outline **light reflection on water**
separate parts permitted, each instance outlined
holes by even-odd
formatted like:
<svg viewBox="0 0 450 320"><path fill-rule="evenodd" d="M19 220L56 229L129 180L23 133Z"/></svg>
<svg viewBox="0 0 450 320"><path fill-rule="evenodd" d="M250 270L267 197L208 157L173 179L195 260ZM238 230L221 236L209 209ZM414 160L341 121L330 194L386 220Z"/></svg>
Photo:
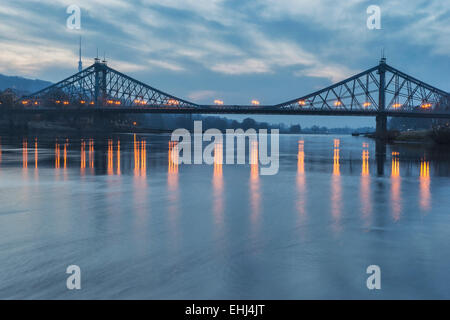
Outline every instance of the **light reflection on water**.
<svg viewBox="0 0 450 320"><path fill-rule="evenodd" d="M439 252L449 252L450 219L448 215L450 183L450 154L447 150L408 146L387 146L387 155L381 164L387 174L379 174L375 143L369 139L340 136L280 136L280 172L274 176L262 176L259 171L257 142L250 145L250 156L248 165L227 165L223 163L225 146L221 143L214 144L214 165L194 165L178 164L178 145L163 135L123 135L111 137L56 138L36 137L13 138L0 137L0 182L2 206L0 212L0 297L77 298L395 298L422 297L450 298L447 272L450 260ZM88 271L86 289L74 294L64 290L64 269L69 264L79 264ZM365 288L365 268L370 264L378 264L386 272L383 289L376 297ZM28 288L43 288L35 292Z"/></svg>
<svg viewBox="0 0 450 320"><path fill-rule="evenodd" d="M361 202L361 210L362 218L364 222L364 227L368 229L371 225L372 202L371 195L371 182L369 162L370 159L369 146L367 143L363 143L362 148L363 148L362 153L362 163L360 187L360 195L359 195Z"/></svg>
<svg viewBox="0 0 450 320"><path fill-rule="evenodd" d="M307 204L307 193L305 171L305 157L304 144L304 140L299 140L298 143L297 166L297 191L298 189L297 197L297 201L296 205L299 216L298 222L301 226L305 221L307 212L306 208Z"/></svg>
<svg viewBox="0 0 450 320"><path fill-rule="evenodd" d="M429 161L422 159L420 165L420 205L422 209L422 210L426 211L430 210L431 201L430 184L430 182Z"/></svg>
<svg viewBox="0 0 450 320"><path fill-rule="evenodd" d="M213 185L213 211L214 215L215 225L220 233L219 238L223 237L224 211L224 192L223 169L223 143L215 143L214 148L214 162Z"/></svg>
<svg viewBox="0 0 450 320"><path fill-rule="evenodd" d="M401 217L402 208L401 201L401 180L400 173L399 152L392 152L392 158L391 163L392 161L391 178L391 200L393 216L394 221L398 221Z"/></svg>
<svg viewBox="0 0 450 320"><path fill-rule="evenodd" d="M259 166L258 147L258 142L252 141L250 148L250 179L249 183L250 193L251 219L252 226L253 232L257 231L259 223L259 218L261 214L260 197L261 199L260 188Z"/></svg>
<svg viewBox="0 0 450 320"><path fill-rule="evenodd" d="M342 226L340 225L340 221L342 213L342 189L341 184L340 161L340 140L335 138L334 142L334 146L333 165L333 173L331 177L331 203L332 211L331 209L332 217L334 222L333 227L334 232L337 233L341 231Z"/></svg>

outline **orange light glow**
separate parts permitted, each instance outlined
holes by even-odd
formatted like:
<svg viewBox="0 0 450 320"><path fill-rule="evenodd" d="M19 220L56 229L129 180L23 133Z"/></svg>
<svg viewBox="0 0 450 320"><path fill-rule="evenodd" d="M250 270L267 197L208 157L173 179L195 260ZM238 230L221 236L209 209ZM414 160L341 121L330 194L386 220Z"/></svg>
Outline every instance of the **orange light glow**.
<svg viewBox="0 0 450 320"><path fill-rule="evenodd" d="M399 152L392 152L392 159L391 172L391 176L398 177L400 173L399 162L398 156L399 158Z"/></svg>
<svg viewBox="0 0 450 320"><path fill-rule="evenodd" d="M94 101L90 101L92 102L89 102L90 105L94 105Z"/></svg>
<svg viewBox="0 0 450 320"><path fill-rule="evenodd" d="M110 138L108 141L107 159L107 173L108 175L112 175L113 173L113 142Z"/></svg>
<svg viewBox="0 0 450 320"><path fill-rule="evenodd" d="M174 228L175 226L177 217L179 213L178 206L179 193L178 172L178 143L170 141L168 143L168 172L167 176L168 196L168 208L170 216L170 220Z"/></svg>
<svg viewBox="0 0 450 320"><path fill-rule="evenodd" d="M65 145L64 143L63 158L63 164L65 170L67 166L67 144L68 146L67 139Z"/></svg>
<svg viewBox="0 0 450 320"><path fill-rule="evenodd" d="M28 145L27 140L24 140L23 143L23 168L27 168L28 166Z"/></svg>
<svg viewBox="0 0 450 320"><path fill-rule="evenodd" d="M339 148L340 144L340 140L338 139L334 139L334 147L333 166L333 175L339 176L340 174L340 150Z"/></svg>
<svg viewBox="0 0 450 320"><path fill-rule="evenodd" d="M342 190L340 172L340 139L334 139L334 146L333 167L333 171L331 183L331 213L334 221L332 227L335 233L339 233L342 227L341 228L340 222L342 213Z"/></svg>
<svg viewBox="0 0 450 320"><path fill-rule="evenodd" d="M426 160L422 159L420 165L420 205L423 210L428 211L431 207L431 203L430 182L430 176L429 161L424 161Z"/></svg>
<svg viewBox="0 0 450 320"><path fill-rule="evenodd" d="M141 105L145 105L148 103L146 102L148 101L144 100L135 99L134 102L136 104Z"/></svg>
<svg viewBox="0 0 450 320"><path fill-rule="evenodd" d="M34 150L35 149L34 155L35 159L35 169L39 168L38 167L38 146L37 137L35 140Z"/></svg>
<svg viewBox="0 0 450 320"><path fill-rule="evenodd" d="M400 220L401 216L401 181L400 177L399 158L399 152L392 152L391 185L391 196L392 212L394 221Z"/></svg>
<svg viewBox="0 0 450 320"><path fill-rule="evenodd" d="M307 197L306 192L305 162L304 141L300 140L298 143L297 166L297 177L296 182L298 195L297 198L296 207L299 214L299 223L303 223L307 213L306 208L306 201Z"/></svg>
<svg viewBox="0 0 450 320"><path fill-rule="evenodd" d="M223 144L221 143L215 143L214 148L214 176L222 176L223 172L222 165L223 167Z"/></svg>
<svg viewBox="0 0 450 320"><path fill-rule="evenodd" d="M174 99L169 99L168 101L168 105L179 105L180 103L178 100Z"/></svg>
<svg viewBox="0 0 450 320"><path fill-rule="evenodd" d="M253 105L260 105L260 102L257 100L252 100L251 103Z"/></svg>
<svg viewBox="0 0 450 320"><path fill-rule="evenodd" d="M395 109L396 109L400 108L402 105L400 103L396 103L391 106Z"/></svg>
<svg viewBox="0 0 450 320"><path fill-rule="evenodd" d="M362 176L368 176L369 174L369 151L367 150L368 146L368 144L367 143L363 143L362 160Z"/></svg>
<svg viewBox="0 0 450 320"><path fill-rule="evenodd" d="M89 146L88 144L89 150L89 166L92 170L94 167L94 143L93 139L90 139L89 142Z"/></svg>
<svg viewBox="0 0 450 320"><path fill-rule="evenodd" d="M120 140L118 140L117 145L117 174L120 175L121 173L121 162L120 164L121 159L120 144Z"/></svg>
<svg viewBox="0 0 450 320"><path fill-rule="evenodd" d="M371 103L369 102L365 102L363 105L363 107L367 107L371 106Z"/></svg>
<svg viewBox="0 0 450 320"><path fill-rule="evenodd" d="M84 173L84 169L86 168L86 155L85 148L86 144L84 140L82 140L81 145L81 155L80 168Z"/></svg>
<svg viewBox="0 0 450 320"><path fill-rule="evenodd" d="M420 177L423 178L429 179L430 175L429 168L429 162L422 159L421 161L420 172Z"/></svg>
<svg viewBox="0 0 450 320"><path fill-rule="evenodd" d="M298 157L297 169L297 173L300 174L304 174L305 171L304 166L304 159L305 155L304 150L304 141L302 140L300 141L298 141L298 152L297 159Z"/></svg>
<svg viewBox="0 0 450 320"><path fill-rule="evenodd" d="M429 109L433 106L432 105L431 103L425 103L421 105L421 108L424 109Z"/></svg>
<svg viewBox="0 0 450 320"><path fill-rule="evenodd" d="M64 105L68 105L69 103L69 101L64 101L63 103Z"/></svg>
<svg viewBox="0 0 450 320"><path fill-rule="evenodd" d="M371 222L370 218L372 210L371 194L370 187L370 182L369 159L369 152L368 147L369 147L368 143L363 143L362 160L362 169L360 187L361 210L365 228L366 227L369 227Z"/></svg>
<svg viewBox="0 0 450 320"><path fill-rule="evenodd" d="M34 105L38 105L38 102L36 101L35 100Z"/></svg>
<svg viewBox="0 0 450 320"><path fill-rule="evenodd" d="M140 167L140 142L136 140L136 135L134 135L134 171L135 175L138 175Z"/></svg>
<svg viewBox="0 0 450 320"><path fill-rule="evenodd" d="M216 143L214 146L214 163L213 186L213 209L215 224L219 229L218 231L223 231L221 227L223 226L224 218L224 186L222 166L223 166L223 143Z"/></svg>
<svg viewBox="0 0 450 320"><path fill-rule="evenodd" d="M178 154L178 145L176 142L170 141L169 140L169 144L168 163L168 172L171 173L178 173L178 163L179 159Z"/></svg>
<svg viewBox="0 0 450 320"><path fill-rule="evenodd" d="M23 105L27 105L29 102L30 101L24 100L22 102Z"/></svg>
<svg viewBox="0 0 450 320"><path fill-rule="evenodd" d="M60 104L62 102L60 100L56 100L55 102L56 104Z"/></svg>
<svg viewBox="0 0 450 320"><path fill-rule="evenodd" d="M87 102L83 100L80 101L81 104L85 104Z"/></svg>
<svg viewBox="0 0 450 320"><path fill-rule="evenodd" d="M145 176L146 174L146 162L147 158L146 151L146 141L144 140L139 141L136 139L136 135L134 135L134 172L135 176Z"/></svg>
<svg viewBox="0 0 450 320"><path fill-rule="evenodd" d="M259 173L259 165L258 160L259 162L258 153L258 142L256 141L251 141L251 150L250 157L251 175L251 179L258 179Z"/></svg>
<svg viewBox="0 0 450 320"><path fill-rule="evenodd" d="M305 106L306 105L306 101L302 100L298 101L298 104L301 106Z"/></svg>
<svg viewBox="0 0 450 320"><path fill-rule="evenodd" d="M251 168L250 179L250 197L251 213L252 233L256 232L259 225L259 218L261 214L261 196L260 189L259 172L258 141L251 141L250 148L250 164Z"/></svg>
<svg viewBox="0 0 450 320"><path fill-rule="evenodd" d="M216 99L215 101L214 99L214 104L217 105L222 105L225 103L221 100Z"/></svg>
<svg viewBox="0 0 450 320"><path fill-rule="evenodd" d="M341 106L342 104L343 103L339 100L338 100L334 102L334 106Z"/></svg>
<svg viewBox="0 0 450 320"><path fill-rule="evenodd" d="M58 142L56 142L55 145L55 168L58 169L60 168L60 146Z"/></svg>
<svg viewBox="0 0 450 320"><path fill-rule="evenodd" d="M146 153L147 149L146 148L146 142L147 141L143 140L141 142L141 175L144 176L146 175L146 162L147 158Z"/></svg>

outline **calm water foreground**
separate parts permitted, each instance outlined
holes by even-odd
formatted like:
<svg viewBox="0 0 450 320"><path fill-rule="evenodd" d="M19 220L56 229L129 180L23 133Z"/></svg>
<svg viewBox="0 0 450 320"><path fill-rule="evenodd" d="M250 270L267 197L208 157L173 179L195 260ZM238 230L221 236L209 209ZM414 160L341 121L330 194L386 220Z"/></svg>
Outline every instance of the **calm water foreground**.
<svg viewBox="0 0 450 320"><path fill-rule="evenodd" d="M289 135L280 137L280 170L276 176L261 176L256 165L176 165L169 160L174 147L169 141L169 135L123 135L104 138L86 138L0 137L0 298L53 299L107 299L201 299L406 298L450 298L450 151L444 149L402 145L387 146L385 161L376 160L374 141L360 137L338 136ZM66 288L66 267L73 264L81 267L82 289L70 291ZM382 290L368 290L366 268L374 264L381 266Z"/></svg>

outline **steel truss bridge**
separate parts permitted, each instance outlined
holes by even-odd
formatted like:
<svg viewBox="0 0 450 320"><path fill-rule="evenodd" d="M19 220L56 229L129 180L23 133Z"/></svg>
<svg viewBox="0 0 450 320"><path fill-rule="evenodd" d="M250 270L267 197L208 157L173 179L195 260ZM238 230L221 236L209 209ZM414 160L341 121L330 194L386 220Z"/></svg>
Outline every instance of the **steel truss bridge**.
<svg viewBox="0 0 450 320"><path fill-rule="evenodd" d="M376 116L377 133L382 134L386 132L387 117L450 118L450 94L406 74L388 65L383 57L378 65L365 71L323 89L286 102L274 105L200 105L163 92L111 68L104 63L97 61L89 67L55 84L28 96L22 98L18 101L24 107L13 109L14 113L36 114L41 113L88 114L135 113L215 114L252 114L360 116Z"/></svg>

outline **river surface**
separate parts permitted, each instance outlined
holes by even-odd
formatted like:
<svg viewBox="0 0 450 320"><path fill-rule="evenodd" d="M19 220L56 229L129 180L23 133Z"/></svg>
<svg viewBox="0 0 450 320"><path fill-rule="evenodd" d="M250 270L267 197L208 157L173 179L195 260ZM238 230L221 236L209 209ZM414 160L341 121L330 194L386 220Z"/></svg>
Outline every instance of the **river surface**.
<svg viewBox="0 0 450 320"><path fill-rule="evenodd" d="M280 167L277 175L260 175L257 165L197 165L175 164L170 155L175 151L169 135L117 135L108 137L0 137L0 298L53 299L327 299L359 299L450 298L450 153L448 149L408 145L387 145L384 156L376 156L375 141L361 137L313 135L280 135ZM381 290L368 290L366 268L375 264L381 268ZM66 269L71 264L81 268L81 290L68 290Z"/></svg>

